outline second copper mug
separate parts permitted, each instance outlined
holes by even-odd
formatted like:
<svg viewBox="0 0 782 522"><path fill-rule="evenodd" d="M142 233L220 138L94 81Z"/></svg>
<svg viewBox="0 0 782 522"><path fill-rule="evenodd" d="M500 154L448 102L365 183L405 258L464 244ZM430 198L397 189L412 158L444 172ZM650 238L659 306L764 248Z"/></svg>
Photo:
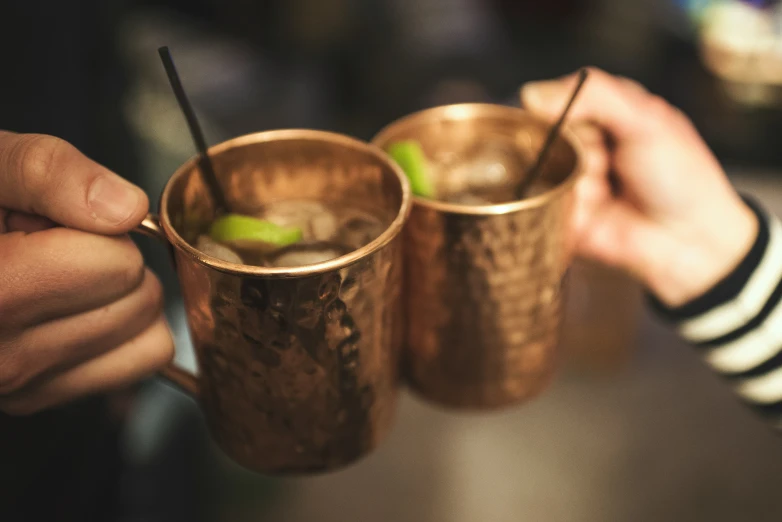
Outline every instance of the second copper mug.
<svg viewBox="0 0 782 522"><path fill-rule="evenodd" d="M404 354L405 377L414 390L428 399L450 407L489 409L521 402L539 393L550 380L557 361L557 347L563 312L564 284L571 257L569 230L574 185L581 168L581 149L571 134L565 131L553 148L540 177L552 188L536 196L506 204L471 206L415 197L412 213L405 230L405 270L406 346ZM450 156L452 164L480 144L495 140L512 144L531 163L543 142L549 126L520 109L490 104L462 104L432 108L406 117L385 127L372 142L384 149L398 140L416 140L429 158Z"/></svg>
<svg viewBox="0 0 782 522"><path fill-rule="evenodd" d="M365 143L333 133L304 130L268 131L236 138L210 148L210 155L232 211L251 213L266 203L288 199L308 199L334 204L353 204L387 220L388 228L373 242L344 256L318 264L292 268L270 268L233 264L210 257L191 246L197 234L215 218L215 210L193 159L178 169L161 193L160 216L148 216L139 230L170 243L184 299L186 314L200 372L198 377L172 366L162 373L198 398L212 436L223 451L244 467L260 472L279 473L323 471L347 465L374 449L391 427L395 412L402 324L401 307L402 248L400 232L411 208L409 186L403 172L379 150Z"/></svg>

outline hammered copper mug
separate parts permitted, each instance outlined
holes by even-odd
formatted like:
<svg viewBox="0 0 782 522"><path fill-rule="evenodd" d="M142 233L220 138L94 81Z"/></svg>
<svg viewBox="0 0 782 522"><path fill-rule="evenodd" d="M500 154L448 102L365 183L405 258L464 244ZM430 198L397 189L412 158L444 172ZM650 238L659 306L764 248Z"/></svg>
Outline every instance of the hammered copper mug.
<svg viewBox="0 0 782 522"><path fill-rule="evenodd" d="M205 255L191 245L199 232L215 217L214 207L193 159L177 169L161 195L160 216L148 216L138 231L163 239L170 244L183 295L186 315L199 367L198 377L171 365L162 374L198 398L212 436L220 448L242 466L266 474L323 471L347 465L374 449L389 430L395 414L402 324L401 307L402 247L400 233L410 211L410 192L404 173L377 148L345 136L310 130L279 130L238 137L210 148L210 156L232 211L251 213L266 203L286 199L306 199L355 205L387 220L388 227L376 240L342 257L314 265L291 268L269 268L233 264Z"/></svg>
<svg viewBox="0 0 782 522"><path fill-rule="evenodd" d="M427 399L446 406L474 409L489 409L522 402L539 393L550 380L557 363L557 346L563 312L563 291L572 251L569 230L574 184L581 170L581 148L567 130L556 142L540 176L552 188L538 195L506 204L470 206L414 197L413 211L405 230L405 269L406 345L403 356L405 377L412 388ZM466 153L478 143L496 140L512 143L530 164L542 145L549 126L520 109L490 104L462 104L432 108L406 117L387 126L372 141L382 149L399 140L417 140L429 158Z"/></svg>

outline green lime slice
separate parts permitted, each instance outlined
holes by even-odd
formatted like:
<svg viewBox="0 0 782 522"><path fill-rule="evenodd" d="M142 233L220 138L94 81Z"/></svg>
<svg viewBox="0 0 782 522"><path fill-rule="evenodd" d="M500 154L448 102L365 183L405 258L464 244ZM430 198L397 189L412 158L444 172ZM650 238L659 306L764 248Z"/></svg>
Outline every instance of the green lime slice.
<svg viewBox="0 0 782 522"><path fill-rule="evenodd" d="M282 227L269 221L238 214L226 214L213 222L210 231L210 236L216 241L223 242L246 241L257 241L280 246L286 246L302 240L302 229L294 227Z"/></svg>
<svg viewBox="0 0 782 522"><path fill-rule="evenodd" d="M388 147L388 153L399 165L403 170L410 181L412 193L418 196L430 198L434 196L435 192L433 180L431 178L427 159L419 143L411 140L395 142Z"/></svg>

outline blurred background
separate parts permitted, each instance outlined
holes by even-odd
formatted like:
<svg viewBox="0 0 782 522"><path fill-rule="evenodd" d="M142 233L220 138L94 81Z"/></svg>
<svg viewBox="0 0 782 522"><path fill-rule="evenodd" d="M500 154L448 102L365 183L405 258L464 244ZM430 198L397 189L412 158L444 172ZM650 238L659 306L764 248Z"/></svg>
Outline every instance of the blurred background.
<svg viewBox="0 0 782 522"><path fill-rule="evenodd" d="M670 0L203 0L159 2L80 2L76 13L53 1L39 18L34 2L7 1L11 9L26 10L38 25L24 33L31 43L13 51L35 64L46 58L51 67L27 67L17 88L33 90L35 106L8 112L12 129L60 134L146 189L155 198L175 168L193 154L191 141L156 54L157 46L169 45L211 143L253 131L283 127L332 129L367 140L386 123L412 111L437 104L471 101L517 104L518 88L526 81L564 75L585 64L636 79L686 112L728 169L733 181L782 215L782 13L777 2ZM230 464L211 444L195 402L156 380L145 383L122 403L119 495L123 522L364 521L443 522L540 520L548 522L782 520L782 443L668 330L648 316L639 287L621 275L581 261L575 268L559 378L541 399L509 411L479 416L447 414L405 393L394 432L378 452L348 469L324 476L279 480L249 474ZM163 247L142 239L138 242L168 288L168 313L178 341L178 363L195 369L174 275ZM101 44L88 60L74 60L73 32ZM56 99L66 110L44 109Z"/></svg>

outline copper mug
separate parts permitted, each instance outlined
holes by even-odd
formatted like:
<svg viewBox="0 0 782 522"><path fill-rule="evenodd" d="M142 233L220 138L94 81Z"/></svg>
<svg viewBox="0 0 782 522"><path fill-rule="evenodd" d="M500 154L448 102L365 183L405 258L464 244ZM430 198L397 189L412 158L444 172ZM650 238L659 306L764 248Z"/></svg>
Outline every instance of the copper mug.
<svg viewBox="0 0 782 522"><path fill-rule="evenodd" d="M574 185L582 169L582 150L573 135L565 131L555 144L540 176L554 187L534 197L505 204L470 206L414 197L411 217L405 229L405 275L406 345L403 355L405 379L423 397L445 406L472 409L490 409L526 401L541 391L550 380L557 363L557 348L563 312L563 290L573 251L569 231ZM382 149L399 140L417 140L429 158L466 151L482 141L497 139L512 143L530 164L541 147L549 126L521 109L489 104L459 104L423 110L388 125L372 141Z"/></svg>
<svg viewBox="0 0 782 522"><path fill-rule="evenodd" d="M408 181L400 169L377 148L342 135L310 130L277 130L239 137L212 147L209 152L229 205L234 212L252 212L265 203L285 199L308 199L336 203L352 203L386 217L390 225L376 240L342 257L314 265L291 268L269 268L232 264L206 255L191 246L199 230L212 221L216 212L193 159L177 169L161 194L160 217L149 215L138 230L169 242L183 294L186 315L199 367L198 377L171 365L162 374L196 397L203 411L212 437L225 453L246 468L263 473L299 473L329 470L349 464L374 449L390 429L395 414L398 386L398 360L401 344L402 229L411 207Z"/></svg>

